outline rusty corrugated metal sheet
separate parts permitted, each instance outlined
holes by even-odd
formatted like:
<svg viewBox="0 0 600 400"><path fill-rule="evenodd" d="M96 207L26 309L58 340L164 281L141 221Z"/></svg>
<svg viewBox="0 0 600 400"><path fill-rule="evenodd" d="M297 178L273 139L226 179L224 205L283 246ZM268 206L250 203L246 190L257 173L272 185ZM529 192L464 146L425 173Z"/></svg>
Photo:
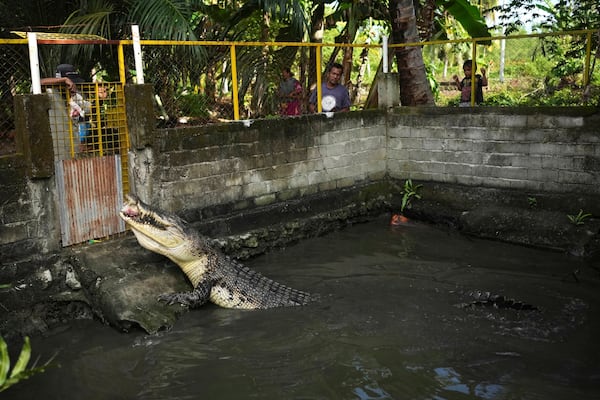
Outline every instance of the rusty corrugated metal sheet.
<svg viewBox="0 0 600 400"><path fill-rule="evenodd" d="M124 223L118 216L118 212L121 207L123 198L121 166L120 155L102 156L58 161L56 171L58 191L59 193L62 245L66 246L83 242L92 239L102 238L124 231L125 227Z"/></svg>

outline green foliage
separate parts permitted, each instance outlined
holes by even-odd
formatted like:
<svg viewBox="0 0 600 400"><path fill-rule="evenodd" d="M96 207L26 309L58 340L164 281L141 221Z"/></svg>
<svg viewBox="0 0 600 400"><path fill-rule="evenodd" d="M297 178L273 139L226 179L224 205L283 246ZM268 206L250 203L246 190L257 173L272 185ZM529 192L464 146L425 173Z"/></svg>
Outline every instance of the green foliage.
<svg viewBox="0 0 600 400"><path fill-rule="evenodd" d="M537 199L534 197L528 197L527 200L530 208L536 208L537 206Z"/></svg>
<svg viewBox="0 0 600 400"><path fill-rule="evenodd" d="M440 87L438 82L435 77L436 67L435 63L430 63L426 65L426 67L427 79L435 99L439 99L440 93Z"/></svg>
<svg viewBox="0 0 600 400"><path fill-rule="evenodd" d="M523 76L542 77L544 84L544 92L535 92L534 97L523 99L527 105L535 106L542 105L565 106L597 103L599 99L594 93L584 95L581 86L585 79L583 75L585 54L589 45L593 52L598 45L598 35L589 36L592 43L587 43L587 35L572 35L547 36L536 39L518 40L523 54L507 55L507 59L519 58L525 61L520 64L529 70L522 70ZM534 30L545 32L555 32L588 29L596 29L600 23L597 0L512 0L494 9L500 11L501 18L506 34L523 28L528 24ZM591 62L589 80L593 83L599 73L593 69L596 63ZM531 49L531 45L523 47L526 42L535 43L531 59L524 57ZM513 74L520 72L515 70L506 73ZM524 18L524 14L533 19Z"/></svg>
<svg viewBox="0 0 600 400"><path fill-rule="evenodd" d="M416 185L413 184L411 178L405 181L402 192L403 194L401 206L401 212L403 212L405 208L409 206L412 200L412 198L421 199L421 195L417 192L424 186L420 184Z"/></svg>
<svg viewBox="0 0 600 400"><path fill-rule="evenodd" d="M27 365L29 362L31 354L31 347L29 337L25 337L24 343L16 363L11 372L10 367L11 367L10 358L8 352L8 346L4 340L0 335L0 393L17 383L38 373L44 372L49 365L50 361L39 367L34 366L28 369Z"/></svg>
<svg viewBox="0 0 600 400"><path fill-rule="evenodd" d="M185 92L177 98L177 105L178 109L182 115L188 117L205 118L209 118L209 99L205 95L196 93Z"/></svg>
<svg viewBox="0 0 600 400"><path fill-rule="evenodd" d="M495 106L512 106L519 103L519 96L507 91L502 92L496 93L486 96L484 104L486 105Z"/></svg>
<svg viewBox="0 0 600 400"><path fill-rule="evenodd" d="M532 96L530 99L530 104L533 106L574 106L582 104L582 95L581 91L577 91L570 88L565 88L561 89L547 92L544 96Z"/></svg>
<svg viewBox="0 0 600 400"><path fill-rule="evenodd" d="M590 217L591 217L592 214L588 213L584 213L582 209L580 209L578 214L574 215L572 215L568 214L567 216L572 224L577 225L583 225L585 220Z"/></svg>
<svg viewBox="0 0 600 400"><path fill-rule="evenodd" d="M436 4L438 8L442 8L454 17L468 33L472 38L479 38L490 37L491 35L478 7L474 6L468 0L436 0ZM489 42L483 42L481 43L489 44Z"/></svg>

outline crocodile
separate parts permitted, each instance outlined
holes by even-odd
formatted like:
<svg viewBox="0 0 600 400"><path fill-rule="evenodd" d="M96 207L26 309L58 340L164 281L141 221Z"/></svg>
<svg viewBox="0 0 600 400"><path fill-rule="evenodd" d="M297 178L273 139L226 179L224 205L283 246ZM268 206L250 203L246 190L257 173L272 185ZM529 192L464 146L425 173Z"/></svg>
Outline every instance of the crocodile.
<svg viewBox="0 0 600 400"><path fill-rule="evenodd" d="M205 237L189 226L187 222L176 215L160 210L145 203L133 195L127 195L119 215L131 228L139 244L144 248L165 256L179 266L193 286L193 291L162 294L157 299L170 305L178 303L193 308L201 306L209 301L221 307L237 309L264 309L280 307L305 305L315 299L313 295L287 286L272 280L224 254Z"/></svg>
<svg viewBox="0 0 600 400"><path fill-rule="evenodd" d="M484 307L491 307L501 309L524 310L539 311L538 307L534 305L518 300L513 299L502 295L492 293L488 291L475 290L467 293L468 296L474 300L456 305L461 308L467 308L483 306Z"/></svg>

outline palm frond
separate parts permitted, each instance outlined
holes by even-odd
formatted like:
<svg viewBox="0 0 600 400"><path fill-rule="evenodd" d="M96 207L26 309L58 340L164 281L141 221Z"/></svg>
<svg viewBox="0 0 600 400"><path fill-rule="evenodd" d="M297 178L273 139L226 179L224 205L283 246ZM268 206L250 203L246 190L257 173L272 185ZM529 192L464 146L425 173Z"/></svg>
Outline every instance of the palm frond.
<svg viewBox="0 0 600 400"><path fill-rule="evenodd" d="M199 0L134 0L129 17L131 23L138 23L142 32L142 36L147 35L152 32L152 39L167 40L197 40L194 30L194 13L202 8L204 4Z"/></svg>

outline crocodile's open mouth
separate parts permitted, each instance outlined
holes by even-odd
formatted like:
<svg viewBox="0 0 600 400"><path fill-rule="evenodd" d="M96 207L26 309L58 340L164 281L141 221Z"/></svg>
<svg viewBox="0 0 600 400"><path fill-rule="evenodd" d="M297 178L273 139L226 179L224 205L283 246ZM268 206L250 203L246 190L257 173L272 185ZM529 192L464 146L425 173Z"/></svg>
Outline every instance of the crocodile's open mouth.
<svg viewBox="0 0 600 400"><path fill-rule="evenodd" d="M181 222L158 213L151 207L144 203L134 195L126 195L126 199L122 208L118 215L130 226L141 245L150 250L166 255L172 248L180 246L185 242L185 235L183 231L183 222Z"/></svg>
<svg viewBox="0 0 600 400"><path fill-rule="evenodd" d="M140 215L140 210L137 204L137 201L132 196L128 195L126 197L126 201L122 209L121 208L121 213L124 217L131 218L135 218Z"/></svg>
<svg viewBox="0 0 600 400"><path fill-rule="evenodd" d="M126 200L123 207L120 212L120 216L135 229L135 224L140 224L149 225L156 229L163 230L167 229L167 227L171 225L162 221L160 217L148 206L144 204L136 197L132 195L126 195Z"/></svg>

